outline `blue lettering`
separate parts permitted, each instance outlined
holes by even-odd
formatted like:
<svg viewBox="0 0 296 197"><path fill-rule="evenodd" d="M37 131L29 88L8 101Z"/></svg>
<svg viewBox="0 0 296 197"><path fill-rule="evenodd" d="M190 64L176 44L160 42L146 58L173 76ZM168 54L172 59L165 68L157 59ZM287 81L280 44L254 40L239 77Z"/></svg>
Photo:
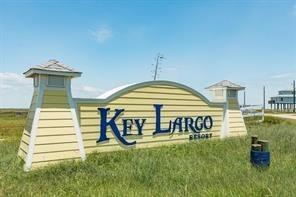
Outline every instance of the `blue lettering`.
<svg viewBox="0 0 296 197"><path fill-rule="evenodd" d="M164 105L156 104L154 106L156 110L156 119L155 132L154 130L153 135L157 134L170 133L171 129L171 125L172 121L169 122L169 128L165 129L161 129L161 109L163 106Z"/></svg>
<svg viewBox="0 0 296 197"><path fill-rule="evenodd" d="M100 112L101 117L100 132L100 136L98 140L97 139L97 143L105 141L108 141L109 139L106 134L107 130L107 126L110 126L113 133L118 140L125 145L132 145L136 144L136 141L130 143L125 140L121 135L119 130L115 122L115 121L118 117L124 110L125 109L115 109L115 114L108 122L107 119L107 115L110 108L98 108L98 109Z"/></svg>
<svg viewBox="0 0 296 197"><path fill-rule="evenodd" d="M144 124L146 120L147 119L141 119L142 121L140 124L140 119L135 119L136 127L137 125L138 135L142 135L142 132Z"/></svg>

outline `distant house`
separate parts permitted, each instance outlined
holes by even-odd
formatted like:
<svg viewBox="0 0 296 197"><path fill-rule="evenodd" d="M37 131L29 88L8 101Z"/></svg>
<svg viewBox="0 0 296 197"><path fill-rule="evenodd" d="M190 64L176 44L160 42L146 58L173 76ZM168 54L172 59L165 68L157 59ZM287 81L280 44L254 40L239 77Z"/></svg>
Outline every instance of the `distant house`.
<svg viewBox="0 0 296 197"><path fill-rule="evenodd" d="M294 106L294 99L293 90L280 90L278 93L278 95L271 97L269 101L267 102L271 105L271 109L277 110L292 111Z"/></svg>

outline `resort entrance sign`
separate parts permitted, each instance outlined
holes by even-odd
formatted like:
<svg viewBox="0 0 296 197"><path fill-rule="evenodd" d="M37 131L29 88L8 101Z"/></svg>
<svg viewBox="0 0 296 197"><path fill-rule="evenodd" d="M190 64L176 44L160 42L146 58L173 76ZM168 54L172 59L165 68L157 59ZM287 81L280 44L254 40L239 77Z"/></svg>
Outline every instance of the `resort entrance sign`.
<svg viewBox="0 0 296 197"><path fill-rule="evenodd" d="M136 135L143 136L143 131L144 125L147 119L132 118L122 119L123 128L121 133L115 121L121 114L125 109L115 109L115 115L111 119L107 121L107 115L110 108L97 108L100 112L100 136L96 143L108 141L110 140L107 136L107 129L109 125L112 131L115 136L122 144L127 145L132 145L136 144L136 141L131 142L127 142L124 136L131 135ZM161 128L161 109L164 105L155 104L155 129L152 135L163 134L173 134L176 132L180 133L187 132L199 133L205 129L210 130L213 125L213 120L211 116L196 116L195 120L191 117L177 117L174 121L170 120L166 129ZM131 134L127 131L131 131L134 124L136 128L136 134ZM203 136L198 135L198 138L203 137L211 137L211 133L210 135L201 135ZM194 139L191 135L189 139Z"/></svg>
<svg viewBox="0 0 296 197"><path fill-rule="evenodd" d="M73 98L71 91L71 79L81 76L81 72L75 71L55 60L51 60L44 64L31 68L23 74L27 77L34 78L34 93L20 145L18 154L25 162L24 169L27 171L34 168L66 160L80 159L84 160L89 153L123 150L131 148L144 148L216 138L246 135L246 128L238 105L237 92L245 88L228 81L222 81L207 88L214 93L214 99L210 101L194 89L176 82L166 81L152 81L118 87L96 98Z"/></svg>

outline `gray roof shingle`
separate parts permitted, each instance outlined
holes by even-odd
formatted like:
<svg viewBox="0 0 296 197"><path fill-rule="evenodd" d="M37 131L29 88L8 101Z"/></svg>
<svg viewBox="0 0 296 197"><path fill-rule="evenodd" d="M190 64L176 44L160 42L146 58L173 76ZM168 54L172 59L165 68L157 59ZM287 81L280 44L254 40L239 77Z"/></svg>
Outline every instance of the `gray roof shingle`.
<svg viewBox="0 0 296 197"><path fill-rule="evenodd" d="M28 70L29 71L24 72L24 74L26 77L30 77L35 74L37 73L40 74L53 74L71 76L80 76L81 74L81 72L76 71L68 66L65 65L56 60L52 59L54 60L50 60L44 63L33 67Z"/></svg>
<svg viewBox="0 0 296 197"><path fill-rule="evenodd" d="M227 80L223 80L223 81L216 83L206 88L207 89L213 90L214 89L223 88L227 88L237 90L243 90L246 88L244 87L243 87Z"/></svg>

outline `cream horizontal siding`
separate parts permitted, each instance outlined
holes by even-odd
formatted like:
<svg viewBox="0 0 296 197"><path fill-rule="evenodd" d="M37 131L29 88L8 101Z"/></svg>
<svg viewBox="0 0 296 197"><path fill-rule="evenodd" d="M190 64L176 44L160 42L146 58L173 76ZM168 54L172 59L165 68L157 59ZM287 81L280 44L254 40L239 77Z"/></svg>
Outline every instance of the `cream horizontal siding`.
<svg viewBox="0 0 296 197"><path fill-rule="evenodd" d="M228 123L229 137L242 136L247 134L247 132L243 118L241 113L237 99L229 99L228 101L229 107L229 111L228 109L229 115L229 121Z"/></svg>
<svg viewBox="0 0 296 197"><path fill-rule="evenodd" d="M42 107L41 112L54 112L52 113L59 112L71 112L71 111L69 107L59 107L61 108L57 107L53 107L51 108L43 108Z"/></svg>
<svg viewBox="0 0 296 197"><path fill-rule="evenodd" d="M198 100L176 100L160 99L156 99L138 98L119 98L109 103L110 107L112 105L126 105L124 104L133 105L151 105L159 103L161 103L165 105L185 106L189 106L190 105L194 106L207 105L204 101ZM82 110L84 110L83 108Z"/></svg>
<svg viewBox="0 0 296 197"><path fill-rule="evenodd" d="M58 127L56 128L62 127L66 127L73 126L73 122L72 119L59 119L57 120L39 120L38 128L49 128L54 127L52 128Z"/></svg>
<svg viewBox="0 0 296 197"><path fill-rule="evenodd" d="M138 139L137 142L145 141L150 139L150 138L154 140L173 139L177 138L180 136L184 137L185 136L186 136L188 140L188 134L195 134L186 132L182 133L176 132L173 134L167 134L157 135L153 135L154 130L152 129L147 129L145 134L138 136L140 135L135 135L125 136L125 139L130 140L134 139ZM83 140L88 141L94 141L96 144L96 141L99 137L99 133L83 133ZM207 131L201 132L201 134L208 133L212 133L218 135L219 135L220 131L219 129L215 129L208 132ZM109 132L107 132L108 137L111 139L115 139L115 137L111 131L109 129ZM132 133L135 134L137 133ZM141 141L138 141L139 140Z"/></svg>
<svg viewBox="0 0 296 197"><path fill-rule="evenodd" d="M99 126L84 126L82 127L81 128L82 134L95 133L98 137L99 135ZM153 126L147 125L143 127L145 127L145 131L146 133L150 133L151 130L151 133L155 131L155 126ZM216 132L214 131L220 132L221 127L221 123L217 123L219 124L214 124L211 130L211 131ZM133 125L131 133L134 134L135 134L135 126ZM112 132L110 128L108 126L107 131L108 134ZM162 128L167 128L168 125L162 124ZM122 129L122 125L118 125L118 127L121 131ZM184 131L184 128L183 129Z"/></svg>
<svg viewBox="0 0 296 197"><path fill-rule="evenodd" d="M32 125L35 113L36 105L36 103L38 95L37 91L34 91L33 96L31 100L31 104L27 115L25 126L23 130L22 138L21 139L18 154L18 156L24 160L25 160L26 156L28 152L29 143L31 130L32 129Z"/></svg>
<svg viewBox="0 0 296 197"><path fill-rule="evenodd" d="M193 117L206 115L210 115L214 116L221 115L223 112L221 110L215 109L217 110L207 111L205 108L203 111L193 110L171 110L165 109L167 110L162 110L161 113L162 117L176 117L180 116L189 117ZM124 117L149 117L155 117L155 110L151 111L153 110L145 111L146 110L141 111L140 106L137 111L129 111L126 107L124 112L121 113L125 116L121 116ZM93 118L97 118L100 115L97 109L97 112L93 111L92 112L86 111L80 111L80 115L81 119ZM108 117L112 117L114 114L115 110L110 110L109 113ZM115 105L112 109L116 109ZM106 106L107 109L110 106ZM121 109L119 105L118 109Z"/></svg>
<svg viewBox="0 0 296 197"><path fill-rule="evenodd" d="M38 143L35 147L35 153L40 153L57 152L69 151L73 150L78 151L78 146L76 142L72 142L68 143L62 142L63 143L45 144L38 145Z"/></svg>
<svg viewBox="0 0 296 197"><path fill-rule="evenodd" d="M74 133L74 127L72 126L66 127L62 126L64 127L60 127L54 128L55 129L48 127L50 128L38 128L38 131L37 136L53 136L66 135L70 135Z"/></svg>
<svg viewBox="0 0 296 197"><path fill-rule="evenodd" d="M41 106L41 110L38 123L37 134L35 142L34 153L32 163L33 168L37 166L42 166L42 163L47 163L53 161L62 161L66 159L74 159L80 157L76 134L75 134L73 122L71 113L70 108L68 102L67 95L65 90L45 90L43 101Z"/></svg>
<svg viewBox="0 0 296 197"><path fill-rule="evenodd" d="M78 102L78 112L84 145L87 153L94 151L100 151L98 152L126 149L117 142L109 127L107 130L107 135L110 139L109 141L98 145L96 142L99 136L100 116L98 109L98 107L110 108L108 119L114 116L115 109L123 109L125 110L117 121L118 128L122 131L122 118L132 118L147 119L144 125L142 136L126 136L127 141L132 141L136 139L137 143L135 148L152 147L163 144L167 144L185 142L189 142L189 136L188 132L180 133L176 130L173 135L168 135L152 136L155 129L155 111L154 104L163 104L163 107L161 111L162 125L163 128L167 128L170 120L173 121L178 117L192 117L193 119L199 116L212 116L213 120L213 127L211 131L214 137L219 137L223 118L223 107L210 106L201 98L183 89L172 86L150 86L148 87L138 88L120 96L109 103L103 103L99 104L95 103L84 103ZM132 127L131 133L135 134L136 130L136 126L134 124ZM183 129L185 124L183 120Z"/></svg>
<svg viewBox="0 0 296 197"><path fill-rule="evenodd" d="M49 161L53 161L69 159L80 158L80 154L78 149L77 151L68 151L56 152L40 153L41 154L36 153L34 154L33 159L33 163L45 162Z"/></svg>
<svg viewBox="0 0 296 197"><path fill-rule="evenodd" d="M84 118L80 120L80 123L81 127L87 126L100 125L100 120L92 118ZM149 125L155 126L155 118L147 118L144 124L147 126L144 128L150 128ZM170 117L166 117L161 119L162 125L163 126L167 125L170 121L174 122L174 118ZM212 117L214 122L214 125L219 124L221 124L222 120L222 119L221 115L220 117ZM116 122L118 126L122 126L122 121L121 119L118 119L114 122ZM140 117L140 119L143 119L143 117ZM183 119L183 124L185 124L184 121ZM130 117L129 117L127 118L132 118ZM136 117L134 118L139 118L137 117ZM125 116L124 118L126 118Z"/></svg>

